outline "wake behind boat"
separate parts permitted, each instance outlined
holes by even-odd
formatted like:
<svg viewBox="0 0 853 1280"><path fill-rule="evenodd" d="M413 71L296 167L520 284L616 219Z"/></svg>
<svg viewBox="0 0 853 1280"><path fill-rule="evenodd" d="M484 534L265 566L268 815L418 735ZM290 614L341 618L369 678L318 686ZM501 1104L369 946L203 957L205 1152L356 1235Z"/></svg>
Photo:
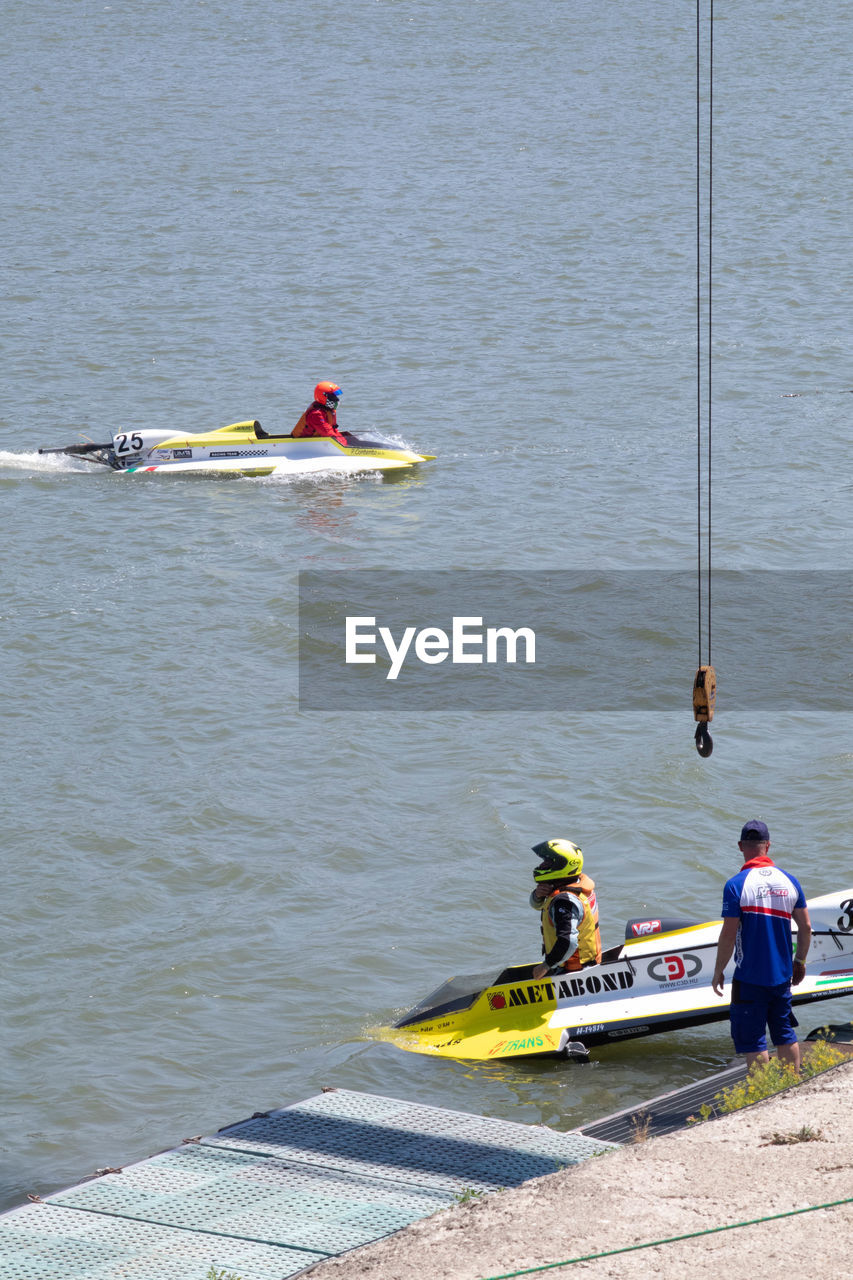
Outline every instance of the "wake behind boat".
<svg viewBox="0 0 853 1280"><path fill-rule="evenodd" d="M728 980L723 998L717 997L711 987L721 920L698 924L662 919L634 919L626 925L625 942L604 952L600 962L577 971L534 980L532 964L512 966L496 975L451 978L378 1035L405 1050L451 1058L483 1061L544 1054L585 1057L586 1048L727 1019L732 988ZM795 1006L853 993L853 889L814 898L808 904L813 931L804 981L792 989Z"/></svg>
<svg viewBox="0 0 853 1280"><path fill-rule="evenodd" d="M155 429L116 433L109 442L101 444L90 442L38 449L40 454L63 454L106 466L125 474L226 473L252 477L327 472L345 473L402 471L431 458L381 438L365 439L349 436L347 445L325 436L294 437L267 433L256 420L232 424L208 433L194 434Z"/></svg>

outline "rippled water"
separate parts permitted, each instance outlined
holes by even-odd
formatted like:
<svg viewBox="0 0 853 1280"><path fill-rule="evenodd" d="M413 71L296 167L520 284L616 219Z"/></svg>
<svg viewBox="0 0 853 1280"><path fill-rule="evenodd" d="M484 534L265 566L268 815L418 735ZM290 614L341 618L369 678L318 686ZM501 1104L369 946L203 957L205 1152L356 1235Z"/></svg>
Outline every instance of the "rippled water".
<svg viewBox="0 0 853 1280"><path fill-rule="evenodd" d="M626 714L301 713L296 709L297 570L365 567L424 568L690 568L694 561L693 22L682 6L581 5L329 3L106 6L52 0L48 8L8 4L2 57L8 121L0 484L5 534L2 612L4 886L2 1205L333 1084L565 1128L705 1074L731 1056L725 1025L601 1050L589 1068L539 1063L457 1064L402 1054L367 1033L450 975L532 957L539 939L526 899L533 842L559 832L580 841L599 887L607 943L640 908L713 916L744 817L765 816L778 854L816 895L853 882L848 840L853 749L850 716L765 713L726 705L722 669L713 758L696 757L689 694L696 653L684 653L684 715L632 712L636 672L621 670ZM716 40L715 559L745 568L846 568L850 562L849 133L835 87L846 82L850 27L835 7L758 3L719 18ZM326 375L344 385L345 426L388 426L439 460L402 479L270 480L127 478L37 456L36 448L139 425L198 430L245 418L291 425ZM804 1028L853 1015L849 1000L804 1014ZM746 602L744 627L761 627L760 602Z"/></svg>

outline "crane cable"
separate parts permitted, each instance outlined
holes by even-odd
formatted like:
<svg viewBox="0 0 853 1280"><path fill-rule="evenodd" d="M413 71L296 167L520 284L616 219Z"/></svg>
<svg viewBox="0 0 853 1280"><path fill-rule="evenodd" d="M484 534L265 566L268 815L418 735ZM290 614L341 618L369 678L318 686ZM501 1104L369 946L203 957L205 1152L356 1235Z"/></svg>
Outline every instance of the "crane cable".
<svg viewBox="0 0 853 1280"><path fill-rule="evenodd" d="M706 758L712 754L713 742L707 726L713 718L716 690L716 674L711 663L711 512L712 490L711 468L712 448L712 352L713 212L713 146L714 2L710 0L708 43L707 178L707 373L706 381L707 425L704 442L707 478L706 622L704 629L707 634L707 659L703 665L703 592L702 465L703 461L702 234L702 47L701 0L697 0L696 7L696 317L697 391L697 585L698 607L698 665L693 686L693 709L696 722L695 743L699 755Z"/></svg>

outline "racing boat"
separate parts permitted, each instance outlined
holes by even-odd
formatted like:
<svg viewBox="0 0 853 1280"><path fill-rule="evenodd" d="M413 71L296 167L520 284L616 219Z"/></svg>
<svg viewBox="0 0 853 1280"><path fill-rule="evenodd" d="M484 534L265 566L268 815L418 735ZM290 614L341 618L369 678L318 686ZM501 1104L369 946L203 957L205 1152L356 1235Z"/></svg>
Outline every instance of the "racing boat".
<svg viewBox="0 0 853 1280"><path fill-rule="evenodd" d="M722 999L711 988L721 920L698 924L679 920L642 918L627 922L624 942L605 952L600 962L577 971L535 980L532 964L510 966L494 976L453 977L403 1015L390 1028L382 1028L379 1036L406 1050L452 1058L485 1061L543 1054L585 1058L589 1047L686 1028L727 1018L731 991L729 978ZM853 889L812 899L808 904L813 931L804 981L792 990L795 1005L853 994Z"/></svg>
<svg viewBox="0 0 853 1280"><path fill-rule="evenodd" d="M202 435L158 429L118 432L106 443L87 442L58 447L39 448L39 454L64 454L110 467L125 474L220 472L252 477L333 471L337 473L387 472L404 470L432 458L380 438L367 440L351 436L346 447L331 437L298 437L269 434L255 420L232 424Z"/></svg>

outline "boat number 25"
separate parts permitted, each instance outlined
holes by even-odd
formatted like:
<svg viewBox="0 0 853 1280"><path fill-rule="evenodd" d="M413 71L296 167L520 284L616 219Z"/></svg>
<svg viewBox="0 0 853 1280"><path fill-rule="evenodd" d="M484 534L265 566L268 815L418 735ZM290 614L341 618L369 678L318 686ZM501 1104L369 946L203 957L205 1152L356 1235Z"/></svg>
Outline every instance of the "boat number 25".
<svg viewBox="0 0 853 1280"><path fill-rule="evenodd" d="M848 899L840 904L841 910L845 913L837 920L837 927L840 931L847 932L853 931L853 899Z"/></svg>
<svg viewBox="0 0 853 1280"><path fill-rule="evenodd" d="M114 438L114 448L116 454L121 455L141 450L143 446L142 436L135 432L131 434L123 433L117 434Z"/></svg>

